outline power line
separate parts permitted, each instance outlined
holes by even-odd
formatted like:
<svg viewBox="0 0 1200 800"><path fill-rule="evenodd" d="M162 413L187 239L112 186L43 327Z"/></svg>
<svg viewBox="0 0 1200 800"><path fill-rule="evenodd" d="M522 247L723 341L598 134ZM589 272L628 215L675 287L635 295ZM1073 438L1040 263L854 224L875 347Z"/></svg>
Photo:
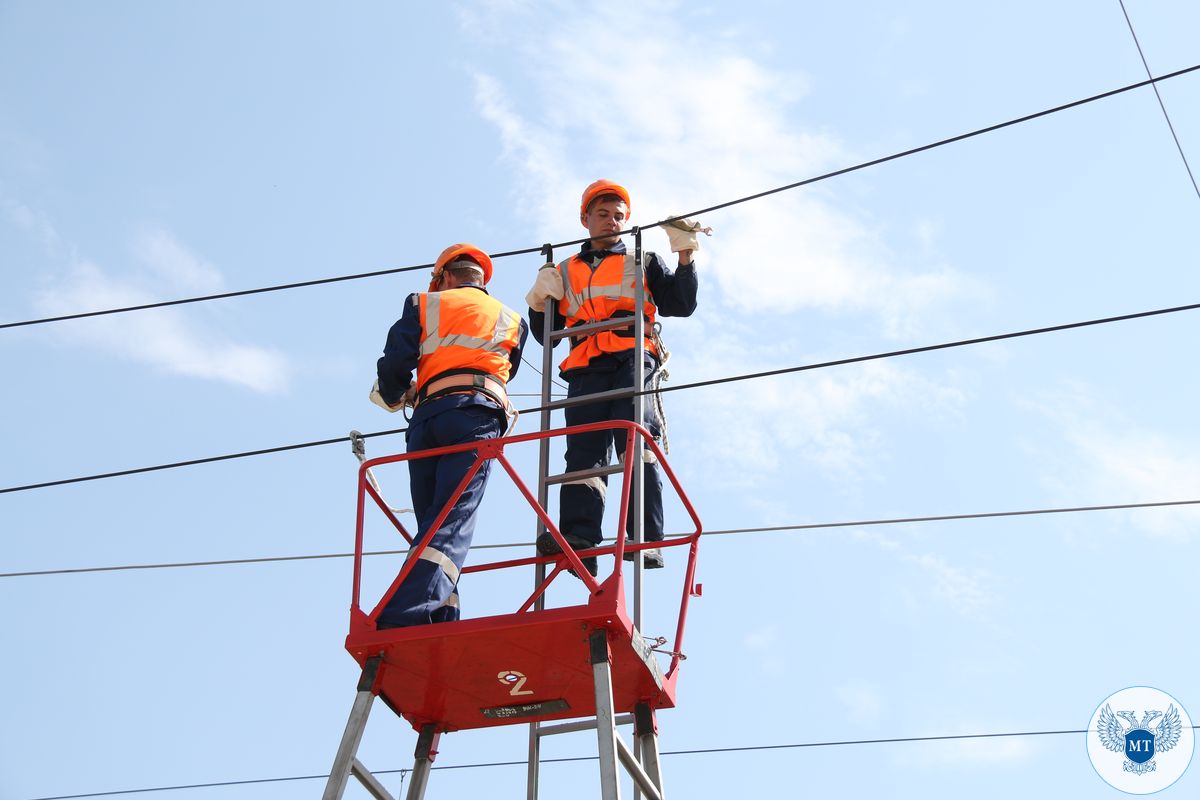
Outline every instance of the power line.
<svg viewBox="0 0 1200 800"><path fill-rule="evenodd" d="M1162 97L1157 85L1153 85L1154 92L1186 170L1198 198L1200 198L1200 188L1193 174L1166 108ZM1147 76L1151 76L1150 69L1126 8L1123 0L1119 0L1120 5L1132 37L1146 72Z"/></svg>
<svg viewBox="0 0 1200 800"><path fill-rule="evenodd" d="M1200 504L1200 499L1189 500L1100 505L973 513L801 524L704 531L702 537L725 535L812 530L982 519L1104 511L1173 507ZM204 567L330 559L352 558L354 553L317 554L183 562L175 562L27 571L22 572L0 573L0 578L26 577L191 567ZM469 550L528 548L533 542L513 542L507 543L473 545ZM408 552L408 548L395 550L364 551L364 557L402 555Z"/></svg>
<svg viewBox="0 0 1200 800"><path fill-rule="evenodd" d="M686 217L693 217L808 185L979 136L1148 86L1154 86L1157 94L1157 83L1175 78L1200 69L1199 64L1064 104L919 146L775 188L749 195L639 227L645 229L658 227L667 222ZM0 324L0 329L12 328L129 312L315 286L431 268L433 263L421 264L374 271L187 298ZM493 259L542 252L541 246L490 254ZM560 248L581 243L587 239L577 239L551 245Z"/></svg>
<svg viewBox="0 0 1200 800"><path fill-rule="evenodd" d="M677 391L801 372L1005 340L1194 310L1200 308L1200 302L1179 306L992 335L810 364L662 387L657 392ZM333 438L150 466L4 488L0 488L0 494L34 490L76 483L119 477L327 445L348 442L350 437ZM362 434L363 439L403 433L407 427ZM520 410L524 414L543 411L544 405ZM631 396L639 396L652 393L657 390L636 390Z"/></svg>
<svg viewBox="0 0 1200 800"><path fill-rule="evenodd" d="M699 755L812 748L912 743L1087 734L1089 729L1071 729L1015 732L923 736L807 742L662 751L661 756ZM46 796L29 800L71 800L149 792L232 786L290 781L327 779L329 774L310 775L215 782L79 794ZM528 766L528 760L451 765L434 765L431 770L450 770L518 766ZM540 759L539 764L597 761L597 755ZM412 769L373 770L374 775L393 774L408 774ZM1192 725L1193 730L1200 729L1200 725Z"/></svg>

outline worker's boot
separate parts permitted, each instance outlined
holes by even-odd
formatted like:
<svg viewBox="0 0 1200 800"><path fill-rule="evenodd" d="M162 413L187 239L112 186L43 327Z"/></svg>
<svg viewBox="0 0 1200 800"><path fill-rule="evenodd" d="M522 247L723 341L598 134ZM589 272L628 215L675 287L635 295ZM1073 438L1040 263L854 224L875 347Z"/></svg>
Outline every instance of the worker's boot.
<svg viewBox="0 0 1200 800"><path fill-rule="evenodd" d="M647 569L662 569L665 565L665 560L661 551L659 548L650 548L641 551L643 567ZM632 552L626 552L623 560L633 562L638 553Z"/></svg>
<svg viewBox="0 0 1200 800"><path fill-rule="evenodd" d="M541 555L553 555L563 552L557 541L550 533L543 533L536 539L536 548ZM564 538L572 549L576 551L592 549L598 547L599 543L594 543L566 534ZM598 569L596 556L588 556L580 559L584 567L593 577L597 576ZM579 577L574 569L567 570L574 576Z"/></svg>

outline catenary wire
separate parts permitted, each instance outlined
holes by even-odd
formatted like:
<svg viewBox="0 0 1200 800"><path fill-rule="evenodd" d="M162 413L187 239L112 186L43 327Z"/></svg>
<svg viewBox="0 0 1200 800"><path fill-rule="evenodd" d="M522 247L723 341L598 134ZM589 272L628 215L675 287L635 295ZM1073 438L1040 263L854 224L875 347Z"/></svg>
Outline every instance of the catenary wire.
<svg viewBox="0 0 1200 800"><path fill-rule="evenodd" d="M1200 302L1184 305L1011 332L828 361L662 387L656 390L640 390L630 393L635 397L658 391L667 392L763 378L973 345L1100 325L1200 309ZM347 442L348 436L314 441L201 458L183 461L24 485L0 488L0 494L35 490L70 484L132 475ZM408 428L398 428L362 434L363 439L402 433ZM544 410L543 405L519 410L522 415Z"/></svg>
<svg viewBox="0 0 1200 800"><path fill-rule="evenodd" d="M1178 151L1198 198L1200 198L1200 188L1192 171L1167 110L1158 87L1153 85L1154 92ZM1128 27L1148 77L1152 75L1144 53L1123 0L1119 0L1120 5Z"/></svg>
<svg viewBox="0 0 1200 800"><path fill-rule="evenodd" d="M1135 90L1150 85L1157 91L1157 83L1200 70L1199 64L1159 76L1005 121L809 178L638 227L645 229L657 227L674 220L698 215L744 203L945 146ZM431 268L432 262L381 270L187 298L14 322L0 323L0 329L12 328L129 312L315 286ZM540 246L490 254L493 259L543 252ZM576 239L552 245L555 249L582 243L585 239Z"/></svg>
<svg viewBox="0 0 1200 800"><path fill-rule="evenodd" d="M903 157L1024 122L1147 85L1152 85L1194 188L1200 198L1200 189L1197 185L1157 87L1157 82L1190 72L1200 67L1193 67L1126 87L999 124L885 157L781 187L685 214L680 216L694 216L763 197ZM0 328L13 327L155 308L297 288L378 276L431 267L430 263L419 265L288 284L143 305L13 323L0 324ZM864 525L894 524L906 522L937 521L956 519L970 519L1005 516L1132 508L1194 504L1200 501L1177 501L1172 502L1141 504L1130 504L1063 509L1051 509L926 517L885 520L871 520L855 522L827 523L718 531L709 531L707 535L824 528ZM1058 731L1039 731L1015 733L972 734L960 735L818 742L673 751L664 751L662 755L704 754L797 748L911 742L920 742L1005 737L1057 735L1086 733L1086 730L1062 730ZM1100 324L1092 322L1060 326L1015 334L1011 334L932 346L819 364L740 376L733 380L745 380L782 374L808 369L854 363L875 358L889 357L997 340L1020 335L1028 335L1066 329L1086 324ZM151 791L253 784L260 783L326 778L326 775L305 776L222 782L96 793L57 796L37 799L42 800L66 800L70 798L98 797ZM278 452L345 441L345 436L335 439L292 445L218 457L177 463L169 466L188 466L200 463ZM457 769L479 767L512 766L525 766L527 761L514 761L480 764L436 766L432 769ZM223 562L198 562L194 564L245 563L256 561L294 560L306 558L344 557L348 553L325 555L264 559L239 560ZM1121 7L1148 75L1151 73L1122 0ZM731 379L718 379L668 388L673 389L692 388L726 382ZM595 760L595 756L546 760L542 763ZM528 249L493 255L497 258L505 256L538 252L539 248ZM90 479L131 474L147 470L133 470L96 476ZM135 567L114 567L72 571L90 571L138 568L152 568L149 566ZM1165 312L1161 311L1110 319L1105 321L1116 321ZM409 770L381 770L377 774L399 773L404 774ZM398 432L392 431L369 434L375 436ZM1170 310L1187 310L1196 306L1189 306ZM493 545L490 547L508 547L520 545ZM19 574L48 574L44 573L14 573ZM185 566L181 565L153 565L158 566ZM9 574L0 574L0 577L9 577ZM166 466L148 469L162 469ZM565 244L574 244L581 240ZM34 487L16 487L21 488L38 488ZM12 491L6 488L3 492Z"/></svg>
<svg viewBox="0 0 1200 800"><path fill-rule="evenodd" d="M1034 509L846 521L703 531L702 537L726 535L812 530L971 520L1042 515L1173 507L1200 505L1200 499ZM157 569L195 567L202 567L352 558L354 553L328 553L299 555L184 562L177 562L55 569L0 573L0 579L7 578ZM532 542L503 543L471 545L470 551L529 547ZM364 557L407 554L408 549L365 551ZM667 538L673 538L690 534L675 534Z"/></svg>
<svg viewBox="0 0 1200 800"><path fill-rule="evenodd" d="M831 747L934 742L1026 737L1088 734L1088 729L1055 730L880 738L870 739L821 741L661 751L660 756L700 755ZM328 779L329 773L321 774L176 785L78 794L45 796L29 800L73 800L140 793L311 780ZM489 762L455 765L433 765L430 770L450 770L526 766L530 762L523 760ZM598 755L540 759L539 764L597 761ZM373 775L410 774L412 768L373 770ZM1200 725L1192 725L1193 730L1200 729Z"/></svg>

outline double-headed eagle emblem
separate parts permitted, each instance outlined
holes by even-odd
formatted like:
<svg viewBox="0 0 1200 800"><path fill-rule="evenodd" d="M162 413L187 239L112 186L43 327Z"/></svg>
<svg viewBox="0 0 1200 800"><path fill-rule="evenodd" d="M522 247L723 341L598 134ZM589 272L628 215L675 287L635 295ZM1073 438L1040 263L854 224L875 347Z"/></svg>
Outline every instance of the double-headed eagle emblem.
<svg viewBox="0 0 1200 800"><path fill-rule="evenodd" d="M1146 710L1140 722L1133 711L1118 711L1114 714L1107 703L1099 716L1098 732L1101 743L1110 751L1123 753L1125 760L1123 766L1124 771L1139 775L1156 770L1154 755L1169 751L1178 744L1183 729L1178 710L1171 703L1165 715L1160 711ZM1150 724L1160 717L1161 721L1151 730ZM1128 727L1123 726L1118 717L1128 723Z"/></svg>

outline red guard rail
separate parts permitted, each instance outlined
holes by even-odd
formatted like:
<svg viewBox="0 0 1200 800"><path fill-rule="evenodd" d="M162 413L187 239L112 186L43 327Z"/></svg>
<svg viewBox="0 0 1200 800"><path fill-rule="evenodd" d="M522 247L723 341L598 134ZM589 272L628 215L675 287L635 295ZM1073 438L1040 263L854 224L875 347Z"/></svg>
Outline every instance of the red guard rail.
<svg viewBox="0 0 1200 800"><path fill-rule="evenodd" d="M475 473L486 460L493 459L500 464L546 528L564 550L560 554L519 558L465 566L461 574L545 564L551 567L544 581L517 605L515 614L537 614L533 607L552 582L568 569L574 569L586 586L590 596L585 608L592 613L601 608L625 608L622 575L625 553L653 548L688 547L688 555L674 641L670 646L671 662L665 674L669 679L678 668L689 601L693 594L698 542L703 529L694 508L648 429L628 421L615 420L376 458L362 462L359 472L351 615L351 634L374 631L377 616L412 568L430 537L412 547L403 567L381 599L368 614L361 609L362 566L366 501L368 496L410 545L414 540L367 478L368 470L377 466L474 450L477 457L431 527L431 536L441 525ZM626 453L634 452L634 436L641 436L647 451L652 453L694 524L695 531L660 542L626 543L624 535L617 535L615 544L574 553L567 544L557 526L504 454L507 447L554 437L608 429L626 433ZM625 459L617 531L625 531L633 467L632 459ZM613 572L601 578L593 577L583 566L579 557L614 555Z"/></svg>

